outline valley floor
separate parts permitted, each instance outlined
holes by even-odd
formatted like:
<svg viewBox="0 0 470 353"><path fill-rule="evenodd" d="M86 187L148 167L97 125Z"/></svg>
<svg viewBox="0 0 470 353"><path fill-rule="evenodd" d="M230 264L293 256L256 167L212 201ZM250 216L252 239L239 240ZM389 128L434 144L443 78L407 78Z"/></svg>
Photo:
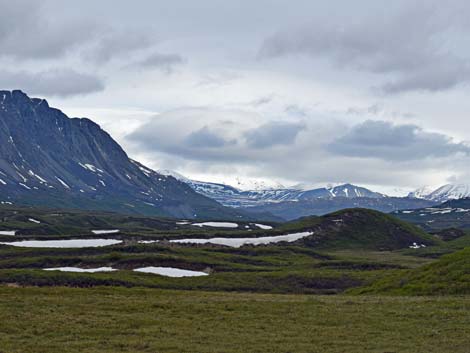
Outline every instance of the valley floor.
<svg viewBox="0 0 470 353"><path fill-rule="evenodd" d="M0 286L0 353L75 352L323 352L468 352L470 345L470 296L450 297L423 297L287 295L231 293L112 287L76 288L52 287L14 287Z"/></svg>

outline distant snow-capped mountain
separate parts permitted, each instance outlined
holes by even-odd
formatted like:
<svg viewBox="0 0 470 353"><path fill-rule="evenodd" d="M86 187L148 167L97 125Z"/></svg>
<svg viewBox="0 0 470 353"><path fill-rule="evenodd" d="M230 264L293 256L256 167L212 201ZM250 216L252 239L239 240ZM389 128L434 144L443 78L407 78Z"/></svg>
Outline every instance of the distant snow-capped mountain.
<svg viewBox="0 0 470 353"><path fill-rule="evenodd" d="M436 189L425 187L419 189L409 194L409 197L418 198L436 202L445 202L451 200L466 198L470 197L470 184L447 184Z"/></svg>
<svg viewBox="0 0 470 353"><path fill-rule="evenodd" d="M429 186L424 186L420 188L413 191L408 194L408 197L411 198L426 199L428 195L430 195L435 189Z"/></svg>
<svg viewBox="0 0 470 353"><path fill-rule="evenodd" d="M242 190L267 190L286 189L286 187L280 183L279 182L263 180L253 179L249 179L238 177L236 179L236 188Z"/></svg>
<svg viewBox="0 0 470 353"><path fill-rule="evenodd" d="M283 219L288 220L310 215L321 215L346 208L367 208L387 212L403 209L410 209L427 207L437 204L432 201L410 197L390 197L384 194L372 191L366 188L347 183L341 185L311 188L304 185L298 185L288 188L282 187L278 189L273 188L257 190L241 190L235 187L223 184L191 180L176 172L160 170L158 174L172 176L189 185L192 189L201 194L217 201L223 205L243 209L251 213L268 213Z"/></svg>
<svg viewBox="0 0 470 353"><path fill-rule="evenodd" d="M323 199L344 198L350 199L355 198L369 198L378 199L387 197L386 195L361 187L349 183L335 186L330 186L318 188L308 189L299 185L288 188L281 186L275 189L272 185L264 189L243 190L228 185L216 183L191 180L176 172L167 170L159 170L158 173L163 175L172 176L179 180L188 184L197 192L214 199L224 205L234 207L249 207L272 203L299 201L309 200L321 198Z"/></svg>

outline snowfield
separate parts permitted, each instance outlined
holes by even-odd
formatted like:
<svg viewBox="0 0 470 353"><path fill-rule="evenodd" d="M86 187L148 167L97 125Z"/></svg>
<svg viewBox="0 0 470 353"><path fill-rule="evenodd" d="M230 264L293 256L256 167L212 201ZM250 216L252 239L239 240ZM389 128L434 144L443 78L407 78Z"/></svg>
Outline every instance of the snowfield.
<svg viewBox="0 0 470 353"><path fill-rule="evenodd" d="M171 243L192 244L206 244L208 243L217 245L221 245L238 248L244 245L258 245L274 243L283 242L293 242L305 237L309 236L313 234L313 232L302 232L298 233L294 233L285 235L277 236L273 236L253 238L223 238L197 239L182 239L170 240Z"/></svg>
<svg viewBox="0 0 470 353"><path fill-rule="evenodd" d="M188 277L203 276L207 276L208 274L204 272L198 271L194 271L181 269L169 267L157 267L149 266L151 267L137 268L132 271L138 272L155 274L170 277Z"/></svg>
<svg viewBox="0 0 470 353"><path fill-rule="evenodd" d="M225 222L205 222L201 223L194 223L191 225L195 226L202 227L206 226L209 227L230 228L238 228L238 224L237 223Z"/></svg>
<svg viewBox="0 0 470 353"><path fill-rule="evenodd" d="M72 239L70 240L36 240L28 241L6 242L0 242L0 244L13 246L20 247L43 248L76 248L95 247L99 247L113 245L121 243L123 241L114 239Z"/></svg>
<svg viewBox="0 0 470 353"><path fill-rule="evenodd" d="M92 230L92 233L97 235L104 234L115 234L120 232L120 230L118 229L113 229L111 230Z"/></svg>
<svg viewBox="0 0 470 353"><path fill-rule="evenodd" d="M273 229L273 227L268 225L259 224L255 223L254 225L259 228L265 230L269 230Z"/></svg>
<svg viewBox="0 0 470 353"><path fill-rule="evenodd" d="M107 267L93 268L86 269L75 267L58 267L56 268L46 268L43 270L49 271L53 271L72 272L89 273L104 272L108 272L117 271L111 267Z"/></svg>

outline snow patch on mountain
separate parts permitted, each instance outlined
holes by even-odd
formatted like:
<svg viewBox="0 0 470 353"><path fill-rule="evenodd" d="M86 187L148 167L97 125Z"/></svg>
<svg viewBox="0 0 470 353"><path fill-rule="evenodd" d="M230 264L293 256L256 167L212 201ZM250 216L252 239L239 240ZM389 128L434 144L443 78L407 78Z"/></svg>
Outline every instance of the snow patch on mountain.
<svg viewBox="0 0 470 353"><path fill-rule="evenodd" d="M413 197L438 202L443 202L451 200L466 198L470 197L470 184L447 184L435 189L424 187L419 189L409 194L409 197Z"/></svg>

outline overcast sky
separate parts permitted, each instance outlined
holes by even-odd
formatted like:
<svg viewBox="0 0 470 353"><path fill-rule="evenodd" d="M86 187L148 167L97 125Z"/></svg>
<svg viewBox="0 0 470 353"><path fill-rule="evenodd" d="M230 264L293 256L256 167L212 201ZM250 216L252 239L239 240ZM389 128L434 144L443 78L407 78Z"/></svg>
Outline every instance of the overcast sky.
<svg viewBox="0 0 470 353"><path fill-rule="evenodd" d="M78 2L58 0L0 1L0 89L21 89L32 96L43 97L70 116L88 117L97 122L123 146L130 156L155 169L171 169L193 178L234 184L237 178L274 181L289 185L299 183L322 185L329 183L350 182L390 193L403 192L425 185L438 185L450 182L470 182L470 16L470 4L466 1L329 1L262 0L238 1L82 0Z"/></svg>

